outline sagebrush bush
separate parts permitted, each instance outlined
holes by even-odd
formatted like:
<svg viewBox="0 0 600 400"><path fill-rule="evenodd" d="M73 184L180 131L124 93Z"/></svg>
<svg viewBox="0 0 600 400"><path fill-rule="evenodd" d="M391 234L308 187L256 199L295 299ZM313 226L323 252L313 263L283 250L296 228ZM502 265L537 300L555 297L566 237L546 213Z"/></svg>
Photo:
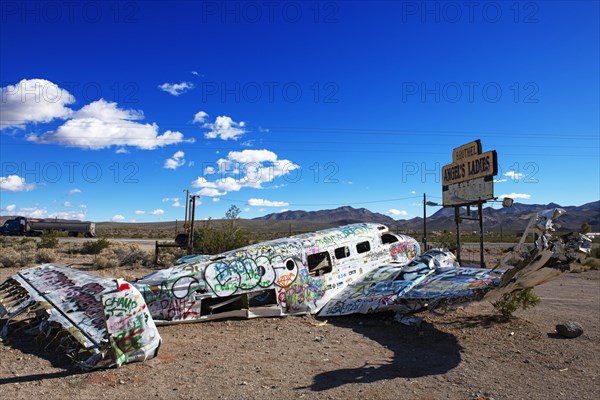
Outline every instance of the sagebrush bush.
<svg viewBox="0 0 600 400"><path fill-rule="evenodd" d="M102 238L94 241L88 241L83 243L81 251L82 254L91 254L95 255L99 254L102 250L106 249L112 245L113 243L106 239Z"/></svg>
<svg viewBox="0 0 600 400"><path fill-rule="evenodd" d="M38 244L38 248L48 248L52 249L57 247L59 243L59 237L58 233L53 231L42 233L40 242Z"/></svg>
<svg viewBox="0 0 600 400"><path fill-rule="evenodd" d="M600 259L593 257L588 257L585 262L584 265L588 267L593 270L600 270Z"/></svg>
<svg viewBox="0 0 600 400"><path fill-rule="evenodd" d="M174 265L176 260L186 255L186 251L183 249L175 247L170 247L166 248L161 248L159 254L158 260L158 264L168 267Z"/></svg>
<svg viewBox="0 0 600 400"><path fill-rule="evenodd" d="M100 255L94 259L94 266L99 269L114 268L119 266L119 260L115 258L110 258L103 255Z"/></svg>
<svg viewBox="0 0 600 400"><path fill-rule="evenodd" d="M57 256L56 252L52 249L38 249L35 254L35 258L37 263L50 263L56 261L57 257Z"/></svg>
<svg viewBox="0 0 600 400"><path fill-rule="evenodd" d="M512 315L518 308L526 309L534 307L541 303L541 299L532 288L525 289L506 294L499 300L493 303L494 308L500 312L503 317L508 318L512 317Z"/></svg>
<svg viewBox="0 0 600 400"><path fill-rule="evenodd" d="M0 267L4 267L9 268L14 267L23 268L28 266L34 263L35 259L35 252L20 252L11 247L4 247L0 253Z"/></svg>
<svg viewBox="0 0 600 400"><path fill-rule="evenodd" d="M103 257L104 259L98 264L107 265L111 265L102 267L107 269L111 266L140 266L147 265L149 261L147 253L142 250L136 245L117 242L112 242L109 247L102 250L97 258Z"/></svg>

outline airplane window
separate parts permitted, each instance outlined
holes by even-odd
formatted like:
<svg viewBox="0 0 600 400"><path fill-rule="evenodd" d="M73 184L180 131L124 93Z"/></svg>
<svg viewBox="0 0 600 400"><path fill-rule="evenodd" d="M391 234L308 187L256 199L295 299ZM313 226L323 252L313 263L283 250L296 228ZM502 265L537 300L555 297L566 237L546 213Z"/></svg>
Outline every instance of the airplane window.
<svg viewBox="0 0 600 400"><path fill-rule="evenodd" d="M350 251L348 247L347 246L343 246L343 247L336 248L334 251L335 257L338 259L342 259L347 257L350 255Z"/></svg>
<svg viewBox="0 0 600 400"><path fill-rule="evenodd" d="M318 253L307 256L307 261L309 269L309 274L312 276L320 276L324 274L328 273L332 271L332 267L331 258L328 252L327 251Z"/></svg>
<svg viewBox="0 0 600 400"><path fill-rule="evenodd" d="M398 237L392 234L386 233L381 236L382 242L384 244L389 244L394 243L399 241Z"/></svg>
<svg viewBox="0 0 600 400"><path fill-rule="evenodd" d="M358 243L356 246L357 251L359 254L367 252L371 249L369 241L365 241L365 242Z"/></svg>

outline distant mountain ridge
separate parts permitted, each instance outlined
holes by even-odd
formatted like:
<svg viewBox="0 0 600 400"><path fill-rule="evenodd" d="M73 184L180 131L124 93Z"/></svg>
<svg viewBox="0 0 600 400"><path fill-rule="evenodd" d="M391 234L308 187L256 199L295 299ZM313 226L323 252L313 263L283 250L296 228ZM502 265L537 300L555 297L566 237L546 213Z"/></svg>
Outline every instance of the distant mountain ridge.
<svg viewBox="0 0 600 400"><path fill-rule="evenodd" d="M565 230L578 231L584 222L590 223L594 232L600 231L600 200L579 206L562 206L555 203L545 204L524 204L515 202L511 208L496 208L488 207L484 208L484 230L523 230L529 221L531 215L536 212L559 207L564 209L568 212L558 220L558 224ZM350 206L344 206L333 209L314 211L296 210L270 214L253 219L257 220L294 221L327 222L341 225L360 222L374 222L396 227L402 230L418 230L423 228L423 217L395 220L387 215L373 212L365 208L354 208ZM454 208L442 208L427 218L428 229L435 230L454 229ZM460 226L471 227L477 227L477 222L466 221ZM476 207L472 211L474 218L476 215Z"/></svg>
<svg viewBox="0 0 600 400"><path fill-rule="evenodd" d="M350 206L343 206L335 209L315 211L306 211L300 210L269 214L262 217L254 218L256 220L300 221L323 222L335 222L341 224L348 224L360 222L372 222L386 224L392 224L396 222L392 217L379 213L375 213L365 208L360 208L356 209Z"/></svg>

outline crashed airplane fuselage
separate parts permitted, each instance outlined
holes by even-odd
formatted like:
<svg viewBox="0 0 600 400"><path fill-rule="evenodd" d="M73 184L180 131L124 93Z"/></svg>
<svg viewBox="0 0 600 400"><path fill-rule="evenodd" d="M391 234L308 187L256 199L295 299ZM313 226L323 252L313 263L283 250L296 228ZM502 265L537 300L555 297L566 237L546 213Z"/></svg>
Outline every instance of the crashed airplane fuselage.
<svg viewBox="0 0 600 400"><path fill-rule="evenodd" d="M391 262L405 264L420 253L419 244L411 237L393 234L384 225L363 223L260 243L210 257L206 257L153 273L137 281L136 286L142 293L156 323L229 317L248 317L316 313L335 296L349 285L383 264Z"/></svg>
<svg viewBox="0 0 600 400"><path fill-rule="evenodd" d="M222 318L272 316L301 314L338 315L392 310L405 313L438 308L506 294L540 284L565 271L585 253L589 239L581 236L554 238L550 234L554 213L533 218L528 229L538 237L532 250L520 246L500 269L462 268L451 252L431 250L421 255L417 241L410 237L391 233L385 225L362 223L260 243L217 255L190 257L182 264L150 274L131 284L49 264L21 271L0 285L0 318L4 319L3 336L16 316L27 314L31 326L53 341L60 336L60 346L84 368L115 366L154 357L161 342L155 324L182 323Z"/></svg>

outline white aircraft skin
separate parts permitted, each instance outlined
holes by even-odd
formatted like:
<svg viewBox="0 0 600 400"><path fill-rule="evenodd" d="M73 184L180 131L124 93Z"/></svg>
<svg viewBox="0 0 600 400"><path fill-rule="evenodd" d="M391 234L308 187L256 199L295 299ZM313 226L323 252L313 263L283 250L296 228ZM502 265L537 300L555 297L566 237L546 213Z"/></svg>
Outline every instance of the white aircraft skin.
<svg viewBox="0 0 600 400"><path fill-rule="evenodd" d="M162 340L155 325L192 322L237 317L247 318L311 313L326 316L393 310L402 313L410 313L484 299L489 299L541 284L568 270L571 263L580 261L589 250L590 239L581 235L552 238L552 219L563 212L555 212L533 217L526 232L533 232L539 235L532 250L518 246L512 255L516 262L502 264L502 270L460 267L452 253L436 249L420 255L419 243L411 237L391 233L385 225L362 223L260 243L217 255L189 257L182 264L150 274L133 283L107 278L52 264L47 264L21 271L0 285L0 336L6 336L14 318L23 312L35 316L29 321L50 339L60 337L60 347L84 369L111 367L155 357Z"/></svg>

